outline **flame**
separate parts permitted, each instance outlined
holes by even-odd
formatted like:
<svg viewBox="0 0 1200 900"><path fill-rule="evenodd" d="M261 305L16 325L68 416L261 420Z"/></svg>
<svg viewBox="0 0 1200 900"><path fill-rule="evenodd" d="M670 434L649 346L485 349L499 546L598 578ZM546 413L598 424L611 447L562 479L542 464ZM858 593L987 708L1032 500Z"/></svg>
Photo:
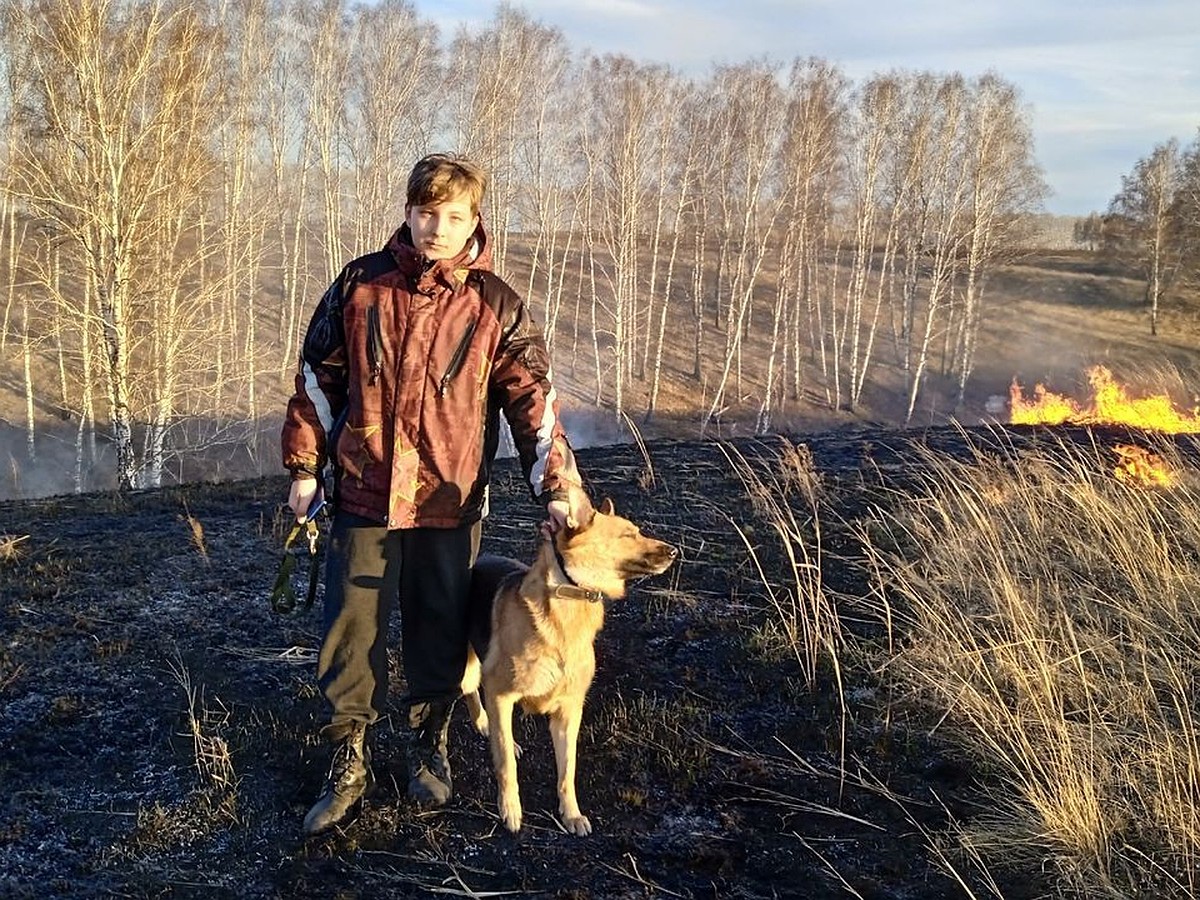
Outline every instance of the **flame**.
<svg viewBox="0 0 1200 900"><path fill-rule="evenodd" d="M1115 477L1124 483L1147 487L1172 487L1177 483L1178 477L1166 464L1161 457L1141 447L1125 444L1118 444L1112 448L1120 459L1114 470Z"/></svg>
<svg viewBox="0 0 1200 900"><path fill-rule="evenodd" d="M1173 434L1200 432L1200 410L1189 413L1177 409L1168 395L1162 394L1141 398L1130 397L1125 388L1117 383L1106 367L1097 365L1089 369L1087 373L1094 397L1089 405L1082 405L1067 397L1050 392L1041 384L1035 385L1033 400L1025 400L1021 386L1015 378L1010 389L1011 420L1012 424L1114 424Z"/></svg>

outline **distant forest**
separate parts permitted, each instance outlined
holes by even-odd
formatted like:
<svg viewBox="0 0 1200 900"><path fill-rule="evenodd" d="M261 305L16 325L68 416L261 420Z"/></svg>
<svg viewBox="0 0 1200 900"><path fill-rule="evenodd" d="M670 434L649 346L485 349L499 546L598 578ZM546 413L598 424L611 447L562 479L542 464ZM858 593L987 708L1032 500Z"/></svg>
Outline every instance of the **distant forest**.
<svg viewBox="0 0 1200 900"><path fill-rule="evenodd" d="M98 433L115 447L119 487L157 486L172 458L226 441L251 440L260 419L279 415L309 311L329 281L351 257L381 246L403 216L405 180L413 160L432 150L458 151L483 165L491 177L485 213L499 270L528 299L552 347L598 407L644 420L680 409L662 388L669 378L691 385L687 400L700 428L736 409L761 432L799 403L855 410L871 373L884 366L902 376L910 418L932 365L966 390L992 271L1024 248L1046 190L1033 153L1027 111L1016 88L1002 77L896 71L855 83L823 59L715 65L704 77L688 77L665 66L574 52L558 31L503 3L482 27L444 35L401 0L352 5L332 0L12 0L5 4L0 53L0 270L3 280L0 362L22 392L30 455L35 453L39 405L76 424L76 486L87 484Z"/></svg>

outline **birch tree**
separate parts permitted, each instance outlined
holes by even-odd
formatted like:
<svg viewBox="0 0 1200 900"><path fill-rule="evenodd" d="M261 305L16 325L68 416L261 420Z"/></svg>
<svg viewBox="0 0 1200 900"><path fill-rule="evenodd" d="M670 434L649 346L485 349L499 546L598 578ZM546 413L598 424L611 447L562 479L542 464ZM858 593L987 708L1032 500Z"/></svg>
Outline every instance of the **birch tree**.
<svg viewBox="0 0 1200 900"><path fill-rule="evenodd" d="M1178 224L1181 246L1180 258L1182 262L1181 279L1194 288L1200 281L1200 128L1196 137L1184 150L1182 156L1180 185L1175 200L1174 218Z"/></svg>
<svg viewBox="0 0 1200 900"><path fill-rule="evenodd" d="M716 155L729 161L722 189L724 250L728 255L726 345L722 369L701 425L702 432L722 407L731 374L740 364L743 337L760 272L771 250L779 207L778 158L786 126L778 111L784 104L775 66L765 63L753 63L717 69L712 90L717 99L710 135L719 149Z"/></svg>
<svg viewBox="0 0 1200 900"><path fill-rule="evenodd" d="M438 94L428 88L439 76L439 51L435 27L419 19L414 6L406 0L382 0L378 4L355 8L350 38L354 49L354 64L347 73L348 85L346 136L352 180L354 184L353 253L363 253L382 245L402 220L407 176L411 165L433 141L433 107Z"/></svg>
<svg viewBox="0 0 1200 900"><path fill-rule="evenodd" d="M268 112L260 86L272 67L274 48L269 22L272 12L271 0L227 0L221 13L229 43L225 63L218 71L225 105L219 132L222 184L218 234L222 250L220 277L223 291L210 294L215 305L213 321L228 321L228 353L231 363L240 360L243 372L239 378L226 380L221 372L216 372L217 423L240 409L246 421L252 421L257 413L258 341L260 311L258 286L266 247L270 205L256 175L262 170L259 148L264 145L262 125ZM195 274L199 281L209 281L209 273L200 267ZM254 446L257 432L248 428L246 438ZM226 382L239 388L231 396L224 389ZM197 196L198 206L205 199Z"/></svg>
<svg viewBox="0 0 1200 900"><path fill-rule="evenodd" d="M847 230L839 239L849 241L844 253L848 261L844 292L832 295L826 317L828 332L821 337L830 344L825 357L831 361L831 383L826 390L836 408L855 409L866 381L881 303L878 287L887 274L895 249L898 206L884 204L887 187L886 161L900 115L901 101L899 87L892 78L877 78L868 82L858 94L855 119L857 130L848 142L850 149L847 170ZM877 251L882 250L882 269L876 271Z"/></svg>
<svg viewBox="0 0 1200 900"><path fill-rule="evenodd" d="M922 381L928 367L935 337L946 327L947 308L953 300L952 294L963 244L968 180L963 124L967 109L967 91L964 79L956 74L940 79L937 85L933 139L928 156L928 167L916 201L923 211L923 219L927 224L922 248L926 256L923 325L913 336L915 340L910 348L911 365L907 387L908 397L904 420L907 425L913 418Z"/></svg>
<svg viewBox="0 0 1200 900"><path fill-rule="evenodd" d="M304 63L309 45L307 26L285 0L272 0L271 11L262 33L268 65L259 86L263 115L269 205L273 219L272 241L278 249L275 268L280 297L276 334L280 375L284 376L295 368L303 319L301 308L306 286L314 281L326 284L331 273L319 272L314 280L308 261L310 229L305 214L309 203L314 165L313 143L307 124L312 71Z"/></svg>
<svg viewBox="0 0 1200 900"><path fill-rule="evenodd" d="M965 139L969 183L968 214L962 311L956 337L955 368L958 388L956 406L961 406L972 369L984 312L987 279L998 263L1015 253L1024 219L1039 210L1047 188L1033 159L1031 130L1016 88L991 72L973 83Z"/></svg>
<svg viewBox="0 0 1200 900"><path fill-rule="evenodd" d="M896 359L903 373L911 373L914 366L914 344L920 304L920 287L933 208L933 169L931 163L936 137L938 117L938 79L930 73L899 77L904 107L897 119L900 125L894 133L893 151L890 156L888 201L897 213L900 238L901 269L890 279L888 295L891 300L892 327Z"/></svg>
<svg viewBox="0 0 1200 900"><path fill-rule="evenodd" d="M530 37L530 70L523 124L513 157L516 194L512 199L519 228L533 244L527 253L528 273L523 293L533 310L538 311L548 349L553 348L557 322L564 297L566 272L578 242L578 226L582 218L581 185L582 167L575 151L579 130L576 100L582 85L572 64L570 49L557 29L538 28Z"/></svg>
<svg viewBox="0 0 1200 900"><path fill-rule="evenodd" d="M755 429L760 433L770 431L776 395L783 399L784 361L778 358L780 353L792 359L791 392L793 399L799 397L804 356L802 345L812 345L802 337L804 320L811 321L815 333L823 330L818 324L820 254L843 177L843 150L847 137L845 130L847 80L836 68L819 59L794 60L787 87L786 130L781 156L782 180L779 264L764 392Z"/></svg>
<svg viewBox="0 0 1200 900"><path fill-rule="evenodd" d="M0 357L6 349L10 335L10 321L14 304L18 258L16 248L19 234L25 231L13 190L14 173L12 155L18 136L14 108L24 99L17 93L25 89L12 67L12 51L5 46L6 41L0 41L0 109L0 120L5 124L0 136L0 148L0 251L3 255L4 288L0 297L4 305L0 313Z"/></svg>
<svg viewBox="0 0 1200 900"><path fill-rule="evenodd" d="M529 137L529 123L538 120L540 104L548 86L544 78L561 67L564 50L561 33L532 20L526 13L506 3L500 3L489 26L473 34L463 27L456 35L449 49L445 88L452 117L449 127L452 145L481 165L489 174L487 204L494 242L496 266L503 271L510 231L521 225L521 203L525 190L519 159Z"/></svg>
<svg viewBox="0 0 1200 900"><path fill-rule="evenodd" d="M1183 259L1181 252L1182 244L1178 218L1174 215L1175 201L1181 187L1183 167L1178 139L1173 138L1156 146L1149 155L1136 163L1131 173L1123 177L1121 190L1110 203L1108 214L1124 224L1120 232L1109 226L1109 236L1118 235L1117 250L1132 257L1140 268L1145 282L1145 301L1149 317L1151 335L1157 335L1160 301L1180 271Z"/></svg>
<svg viewBox="0 0 1200 900"><path fill-rule="evenodd" d="M213 170L211 152L214 68L217 32L206 24L197 4L103 0L14 0L8 7L6 25L24 51L14 65L31 89L31 102L20 113L20 153L14 160L17 195L47 222L47 235L63 245L63 257L87 284L82 294L92 298L103 343L104 383L110 429L117 456L117 485L123 490L140 484L134 427L147 422L145 451L151 484L161 466L157 428L164 427L176 400L178 366L185 347L182 331L160 317L163 303L182 310L188 275L172 261L194 237L193 224L203 219L196 201Z"/></svg>
<svg viewBox="0 0 1200 900"><path fill-rule="evenodd" d="M590 111L586 143L593 155L592 174L596 181L599 216L589 224L599 238L596 243L610 265L606 268L609 304L605 330L611 330L613 361L613 403L618 415L626 408L625 393L637 352L634 336L639 314L639 294L644 236L656 227L645 210L654 206L648 200L651 182L660 87L666 73L660 68L642 66L625 57L607 56L590 59L584 76Z"/></svg>
<svg viewBox="0 0 1200 900"><path fill-rule="evenodd" d="M675 81L664 107L665 120L661 130L658 152L660 160L657 191L660 199L656 219L659 227L666 227L670 246L661 291L657 287L658 253L653 254L650 303L659 302L657 326L653 335L654 352L645 418L649 422L656 412L661 384L669 313L674 307L677 263L686 244L685 223L689 214L696 206L695 188L706 150L706 137L701 131L692 128L700 90L693 81ZM664 207L673 210L669 224L663 221L666 217ZM668 194L674 195L673 203L666 204L665 199Z"/></svg>
<svg viewBox="0 0 1200 900"><path fill-rule="evenodd" d="M350 74L350 58L351 40L350 23L344 0L312 0L300 9L301 21L305 24L309 50L305 63L310 69L306 129L306 136L309 142L306 152L313 155L320 193L322 227L319 233L324 256L325 281L331 280L340 269L348 253L343 227L343 204L348 116L347 108Z"/></svg>

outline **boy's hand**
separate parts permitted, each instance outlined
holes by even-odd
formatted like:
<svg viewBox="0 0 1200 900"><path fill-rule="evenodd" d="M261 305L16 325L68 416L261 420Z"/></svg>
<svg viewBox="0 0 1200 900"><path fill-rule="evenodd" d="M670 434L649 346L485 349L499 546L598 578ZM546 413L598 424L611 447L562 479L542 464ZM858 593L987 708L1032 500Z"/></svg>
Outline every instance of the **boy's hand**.
<svg viewBox="0 0 1200 900"><path fill-rule="evenodd" d="M314 478L301 478L292 480L288 500L288 505L293 512L298 522L304 522L317 492L319 482Z"/></svg>
<svg viewBox="0 0 1200 900"><path fill-rule="evenodd" d="M547 520L542 526L542 533L549 538L566 528L570 510L568 502L563 500L553 500L547 503Z"/></svg>

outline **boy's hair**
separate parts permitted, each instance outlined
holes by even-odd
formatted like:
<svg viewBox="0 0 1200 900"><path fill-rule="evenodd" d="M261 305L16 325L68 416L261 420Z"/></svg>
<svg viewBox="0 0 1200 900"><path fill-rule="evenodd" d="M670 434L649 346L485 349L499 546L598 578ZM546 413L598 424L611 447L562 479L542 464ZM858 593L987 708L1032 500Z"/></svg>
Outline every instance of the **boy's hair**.
<svg viewBox="0 0 1200 900"><path fill-rule="evenodd" d="M410 207L439 203L465 194L469 200L473 215L478 215L488 179L480 167L465 158L445 153L434 153L421 158L414 166L408 180L406 205Z"/></svg>

